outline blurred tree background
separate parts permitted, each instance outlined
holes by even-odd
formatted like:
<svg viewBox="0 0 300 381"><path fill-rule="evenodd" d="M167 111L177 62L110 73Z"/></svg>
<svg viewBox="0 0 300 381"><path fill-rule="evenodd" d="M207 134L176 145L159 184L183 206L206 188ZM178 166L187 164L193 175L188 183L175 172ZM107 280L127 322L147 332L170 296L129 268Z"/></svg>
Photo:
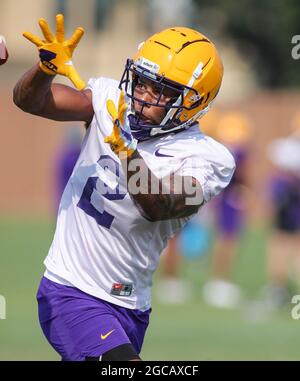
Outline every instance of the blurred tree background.
<svg viewBox="0 0 300 381"><path fill-rule="evenodd" d="M251 203L247 219L251 222L241 241L232 280L242 288L245 298L240 309L232 310L217 310L202 301L202 286L211 278L211 259L210 255L187 259L183 263L181 275L192 283L191 301L185 305L163 305L156 297L161 291L158 272L154 284L154 312L142 354L144 360L242 359L299 360L299 321L292 319L290 303L284 310L270 315L266 314L260 304L260 292L267 281L266 259L269 234L266 201L266 181L272 173L267 148L271 141L288 135L299 121L300 85L299 61L291 57L293 35L300 35L300 0L84 0L28 0L24 2L17 0L0 0L0 33L6 37L10 56L8 62L0 68L0 117L1 133L0 168L1 174L0 211L0 292L7 300L7 319L0 321L0 360L50 360L59 358L46 341L39 326L35 296L39 281L44 269L43 262L53 238L57 201L57 159L69 128L81 128L78 124L52 121L22 112L12 102L12 90L18 78L39 60L36 49L21 36L27 30L41 37L38 19L43 16L54 29L55 13L65 13L66 36L70 36L76 26L84 26L86 33L74 55L74 62L83 79L101 76L120 79L126 59L134 54L139 43L163 28L182 25L195 28L215 41L224 62L225 73L221 91L212 110L216 112L207 124L216 125L229 113L238 112L250 119L253 130L253 143L248 173ZM69 81L59 76L56 81L70 85Z"/></svg>
<svg viewBox="0 0 300 381"><path fill-rule="evenodd" d="M192 0L199 11L195 15L198 19L193 21L198 25L202 25L212 35L217 33L219 37L223 35L229 38L233 39L235 45L245 59L251 62L251 65L255 71L259 82L262 87L276 88L281 87L298 87L300 84L300 78L299 61L293 59L291 55L291 51L293 47L291 40L294 35L300 35L300 2L297 0L243 0L239 1L231 0Z"/></svg>

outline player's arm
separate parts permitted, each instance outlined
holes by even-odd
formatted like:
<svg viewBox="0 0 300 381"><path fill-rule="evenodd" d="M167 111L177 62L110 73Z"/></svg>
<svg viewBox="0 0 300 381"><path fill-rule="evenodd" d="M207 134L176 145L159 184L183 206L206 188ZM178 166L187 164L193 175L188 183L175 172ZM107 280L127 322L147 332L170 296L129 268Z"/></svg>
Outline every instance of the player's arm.
<svg viewBox="0 0 300 381"><path fill-rule="evenodd" d="M92 95L90 90L77 90L71 87L60 84L52 84L54 76L48 75L41 70L38 64L23 75L14 87L13 98L16 105L24 111L36 115L55 120L64 121L84 121L88 123L92 120L94 113L92 103Z"/></svg>
<svg viewBox="0 0 300 381"><path fill-rule="evenodd" d="M112 100L107 100L107 109L112 118L113 124L113 130L111 134L105 138L105 142L110 144L112 150L119 155L122 165L124 171L127 176L127 190L142 214L149 220L154 221L185 217L197 212L199 208L203 203L203 194L202 187L196 179L190 176L179 176L174 174L167 178L160 179L155 176L137 150L137 141L133 137L130 128L129 122L126 114L127 106L123 92L121 92L117 111L116 107Z"/></svg>
<svg viewBox="0 0 300 381"><path fill-rule="evenodd" d="M127 172L127 186L129 194L142 214L148 219L152 221L156 221L177 218L187 217L197 212L199 208L203 203L203 194L201 186L197 180L191 176L180 176L175 174L161 179L157 178L153 172L149 168L144 160L137 150L131 156L122 160L123 169Z"/></svg>

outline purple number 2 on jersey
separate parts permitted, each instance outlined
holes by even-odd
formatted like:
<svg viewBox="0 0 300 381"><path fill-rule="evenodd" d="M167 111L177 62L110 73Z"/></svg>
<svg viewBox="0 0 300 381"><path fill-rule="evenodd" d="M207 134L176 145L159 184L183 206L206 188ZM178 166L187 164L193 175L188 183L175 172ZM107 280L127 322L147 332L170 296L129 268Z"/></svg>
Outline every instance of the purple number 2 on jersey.
<svg viewBox="0 0 300 381"><path fill-rule="evenodd" d="M108 200L123 200L127 193L120 193L119 182L114 190L98 177L89 177L84 187L82 195L77 205L80 208L87 214L95 219L99 225L109 229L115 217L103 209L103 211L101 211L96 207L92 204L92 198L95 193ZM102 168L106 171L113 172L119 181L119 165L113 158L108 155L101 155L97 163ZM99 188L101 190L99 193Z"/></svg>

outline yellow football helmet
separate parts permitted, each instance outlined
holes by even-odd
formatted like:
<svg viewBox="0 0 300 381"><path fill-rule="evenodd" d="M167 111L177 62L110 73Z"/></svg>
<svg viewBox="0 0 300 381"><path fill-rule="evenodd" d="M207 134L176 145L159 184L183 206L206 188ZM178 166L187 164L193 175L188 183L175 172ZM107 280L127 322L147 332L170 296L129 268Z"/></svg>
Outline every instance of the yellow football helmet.
<svg viewBox="0 0 300 381"><path fill-rule="evenodd" d="M133 59L128 59L125 68L119 87L124 90L129 99L131 111L129 115L132 133L139 140L144 140L157 135L187 128L208 111L212 101L216 96L221 85L223 74L223 65L215 46L207 37L195 30L183 27L174 27L155 34L139 46L138 50ZM144 106L164 107L166 111L165 116L159 125L143 124L140 115L136 115L133 106L135 100ZM135 97L134 90L137 79L141 77L153 81L155 86L161 88L160 95L155 103L146 102ZM176 95L167 105L160 103L161 95L167 90L175 91Z"/></svg>

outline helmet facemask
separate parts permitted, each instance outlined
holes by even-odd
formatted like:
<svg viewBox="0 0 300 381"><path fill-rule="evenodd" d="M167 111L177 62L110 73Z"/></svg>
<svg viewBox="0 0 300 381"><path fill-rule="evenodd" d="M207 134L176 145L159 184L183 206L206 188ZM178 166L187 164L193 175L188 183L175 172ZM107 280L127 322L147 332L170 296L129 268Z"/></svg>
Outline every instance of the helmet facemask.
<svg viewBox="0 0 300 381"><path fill-rule="evenodd" d="M194 123L195 118L182 122L179 118L182 113L186 110L191 110L197 107L201 104L201 96L196 90L189 86L180 84L155 73L155 67L147 68L136 63L132 60L128 59L119 86L120 89L125 91L128 104L128 116L132 133L135 138L139 140L146 140L152 137L163 134L182 130L187 128ZM146 101L141 99L136 96L137 91L135 91L136 87L140 80L144 80L150 81L157 91L157 98L152 102ZM145 107L161 107L165 110L163 118L159 124L148 124L143 120L147 119L143 113ZM188 93L190 99L192 98L194 102L189 106L184 105L185 98ZM162 103L161 101L165 94L173 95L168 103ZM139 111L135 111L134 104L137 102L141 107Z"/></svg>

